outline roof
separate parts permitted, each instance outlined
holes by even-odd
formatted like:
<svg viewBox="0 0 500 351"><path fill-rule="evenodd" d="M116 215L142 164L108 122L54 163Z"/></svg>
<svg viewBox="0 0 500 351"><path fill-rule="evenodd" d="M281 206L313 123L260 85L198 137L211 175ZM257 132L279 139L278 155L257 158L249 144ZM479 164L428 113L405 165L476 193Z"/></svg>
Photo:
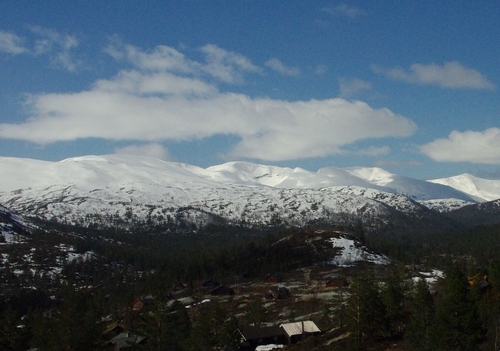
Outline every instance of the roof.
<svg viewBox="0 0 500 351"><path fill-rule="evenodd" d="M125 347L129 347L134 344L138 344L145 340L146 338L147 337L135 335L127 332L123 332L115 337L110 341L116 348L120 349Z"/></svg>
<svg viewBox="0 0 500 351"><path fill-rule="evenodd" d="M225 295L234 295L234 289L231 288L223 285L221 285L210 291L211 296L212 295L222 294Z"/></svg>
<svg viewBox="0 0 500 351"><path fill-rule="evenodd" d="M112 322L112 323L108 325L106 329L104 330L103 334L106 334L114 330L115 329L119 329L123 330L124 328L117 322Z"/></svg>
<svg viewBox="0 0 500 351"><path fill-rule="evenodd" d="M308 333L314 333L321 332L319 328L316 326L314 322L310 321L305 321L301 322L297 322L293 323L281 324L280 327L284 329L286 333L290 336L297 335L301 335L303 332Z"/></svg>
<svg viewBox="0 0 500 351"><path fill-rule="evenodd" d="M265 327L247 326L240 328L240 332L246 341L254 339L265 338L284 335L283 329L277 326Z"/></svg>

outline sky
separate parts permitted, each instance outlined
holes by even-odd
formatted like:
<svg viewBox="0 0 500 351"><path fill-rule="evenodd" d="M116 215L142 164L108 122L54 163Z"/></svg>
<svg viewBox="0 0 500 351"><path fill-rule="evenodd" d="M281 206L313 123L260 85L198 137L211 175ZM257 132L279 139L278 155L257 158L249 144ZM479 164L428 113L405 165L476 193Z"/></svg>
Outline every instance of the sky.
<svg viewBox="0 0 500 351"><path fill-rule="evenodd" d="M301 1L291 0L189 1L140 1L124 0L48 1L0 1L0 156L57 161L76 156L124 153L143 155L205 167L232 161L240 161L317 170L324 167L380 167L390 172L420 179L435 179L467 173L487 178L500 178L500 1Z"/></svg>

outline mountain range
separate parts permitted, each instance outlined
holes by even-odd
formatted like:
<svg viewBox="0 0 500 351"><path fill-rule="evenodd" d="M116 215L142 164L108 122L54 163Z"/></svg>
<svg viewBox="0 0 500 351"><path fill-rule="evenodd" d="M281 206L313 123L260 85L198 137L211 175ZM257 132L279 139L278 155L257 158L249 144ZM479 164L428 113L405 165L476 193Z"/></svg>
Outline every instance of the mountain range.
<svg viewBox="0 0 500 351"><path fill-rule="evenodd" d="M206 168L132 155L79 156L58 162L0 157L0 203L10 211L25 216L63 223L87 226L129 226L133 223L172 229L179 228L195 231L212 224L225 224L251 226L272 225L301 226L312 223L328 223L360 226L369 231L392 228L395 232L409 227L450 228L459 223L473 222L475 218L482 218L479 224L495 222L498 215L498 200L500 196L500 181L478 178L468 174L447 178L424 181L390 173L380 168L370 167L337 168L331 167L312 172L304 169L269 166L244 162L231 162Z"/></svg>

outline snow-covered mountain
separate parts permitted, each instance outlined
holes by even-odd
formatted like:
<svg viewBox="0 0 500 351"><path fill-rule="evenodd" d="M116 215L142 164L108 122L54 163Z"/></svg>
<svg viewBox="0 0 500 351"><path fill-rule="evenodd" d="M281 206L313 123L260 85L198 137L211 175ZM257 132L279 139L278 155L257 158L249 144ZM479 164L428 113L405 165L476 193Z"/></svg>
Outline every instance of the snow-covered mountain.
<svg viewBox="0 0 500 351"><path fill-rule="evenodd" d="M466 173L448 178L429 180L432 183L448 186L467 194L474 198L479 202L490 201L500 199L500 180L482 179Z"/></svg>
<svg viewBox="0 0 500 351"><path fill-rule="evenodd" d="M392 174L378 168L356 168L342 169L331 167L312 172L299 168L294 169L241 162L232 162L204 169L196 166L131 155L107 155L70 158L59 162L52 162L15 158L0 158L0 202L11 210L30 216L37 216L45 219L85 225L94 224L114 225L132 221L140 221L156 224L178 224L200 226L210 223L226 223L254 225L269 224L301 225L311 222L346 222L361 223L365 226L387 223L389 217L400 216L420 217L434 215L428 208L456 208L488 199L485 185L481 194L468 192L466 186L440 184L437 180L427 182Z"/></svg>

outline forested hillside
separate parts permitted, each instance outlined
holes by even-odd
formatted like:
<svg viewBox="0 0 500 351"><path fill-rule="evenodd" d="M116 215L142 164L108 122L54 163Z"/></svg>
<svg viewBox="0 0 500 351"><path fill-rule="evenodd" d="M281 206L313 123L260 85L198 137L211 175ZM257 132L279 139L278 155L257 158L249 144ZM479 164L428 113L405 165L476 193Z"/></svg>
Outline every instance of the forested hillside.
<svg viewBox="0 0 500 351"><path fill-rule="evenodd" d="M151 234L146 230L126 231L109 229L105 230L39 223L38 229L29 234L23 233L0 246L3 261L2 268L1 324L0 345L3 350L25 350L36 347L42 350L106 350L115 347L112 330L120 330L139 337L136 348L150 350L209 350L227 345L244 349L238 330L250 325L273 325L307 319L315 322L323 333L287 346L291 350L384 349L391 344L402 350L493 349L499 329L500 302L496 287L500 285L500 266L497 256L499 226L476 227L467 231L420 236L403 235L398 237L367 235L359 228L311 227L300 229L271 228L259 229L213 226L202 233L181 235ZM331 238L350 239L357 247L385 254L391 260L390 264L355 262L345 265L333 259L348 247L333 247ZM429 273L437 269L444 271L444 279L429 279ZM226 293L219 295L212 292L216 286L227 288ZM275 286L284 291L271 293ZM136 311L137 300L144 305ZM430 285L418 278L426 278Z"/></svg>

